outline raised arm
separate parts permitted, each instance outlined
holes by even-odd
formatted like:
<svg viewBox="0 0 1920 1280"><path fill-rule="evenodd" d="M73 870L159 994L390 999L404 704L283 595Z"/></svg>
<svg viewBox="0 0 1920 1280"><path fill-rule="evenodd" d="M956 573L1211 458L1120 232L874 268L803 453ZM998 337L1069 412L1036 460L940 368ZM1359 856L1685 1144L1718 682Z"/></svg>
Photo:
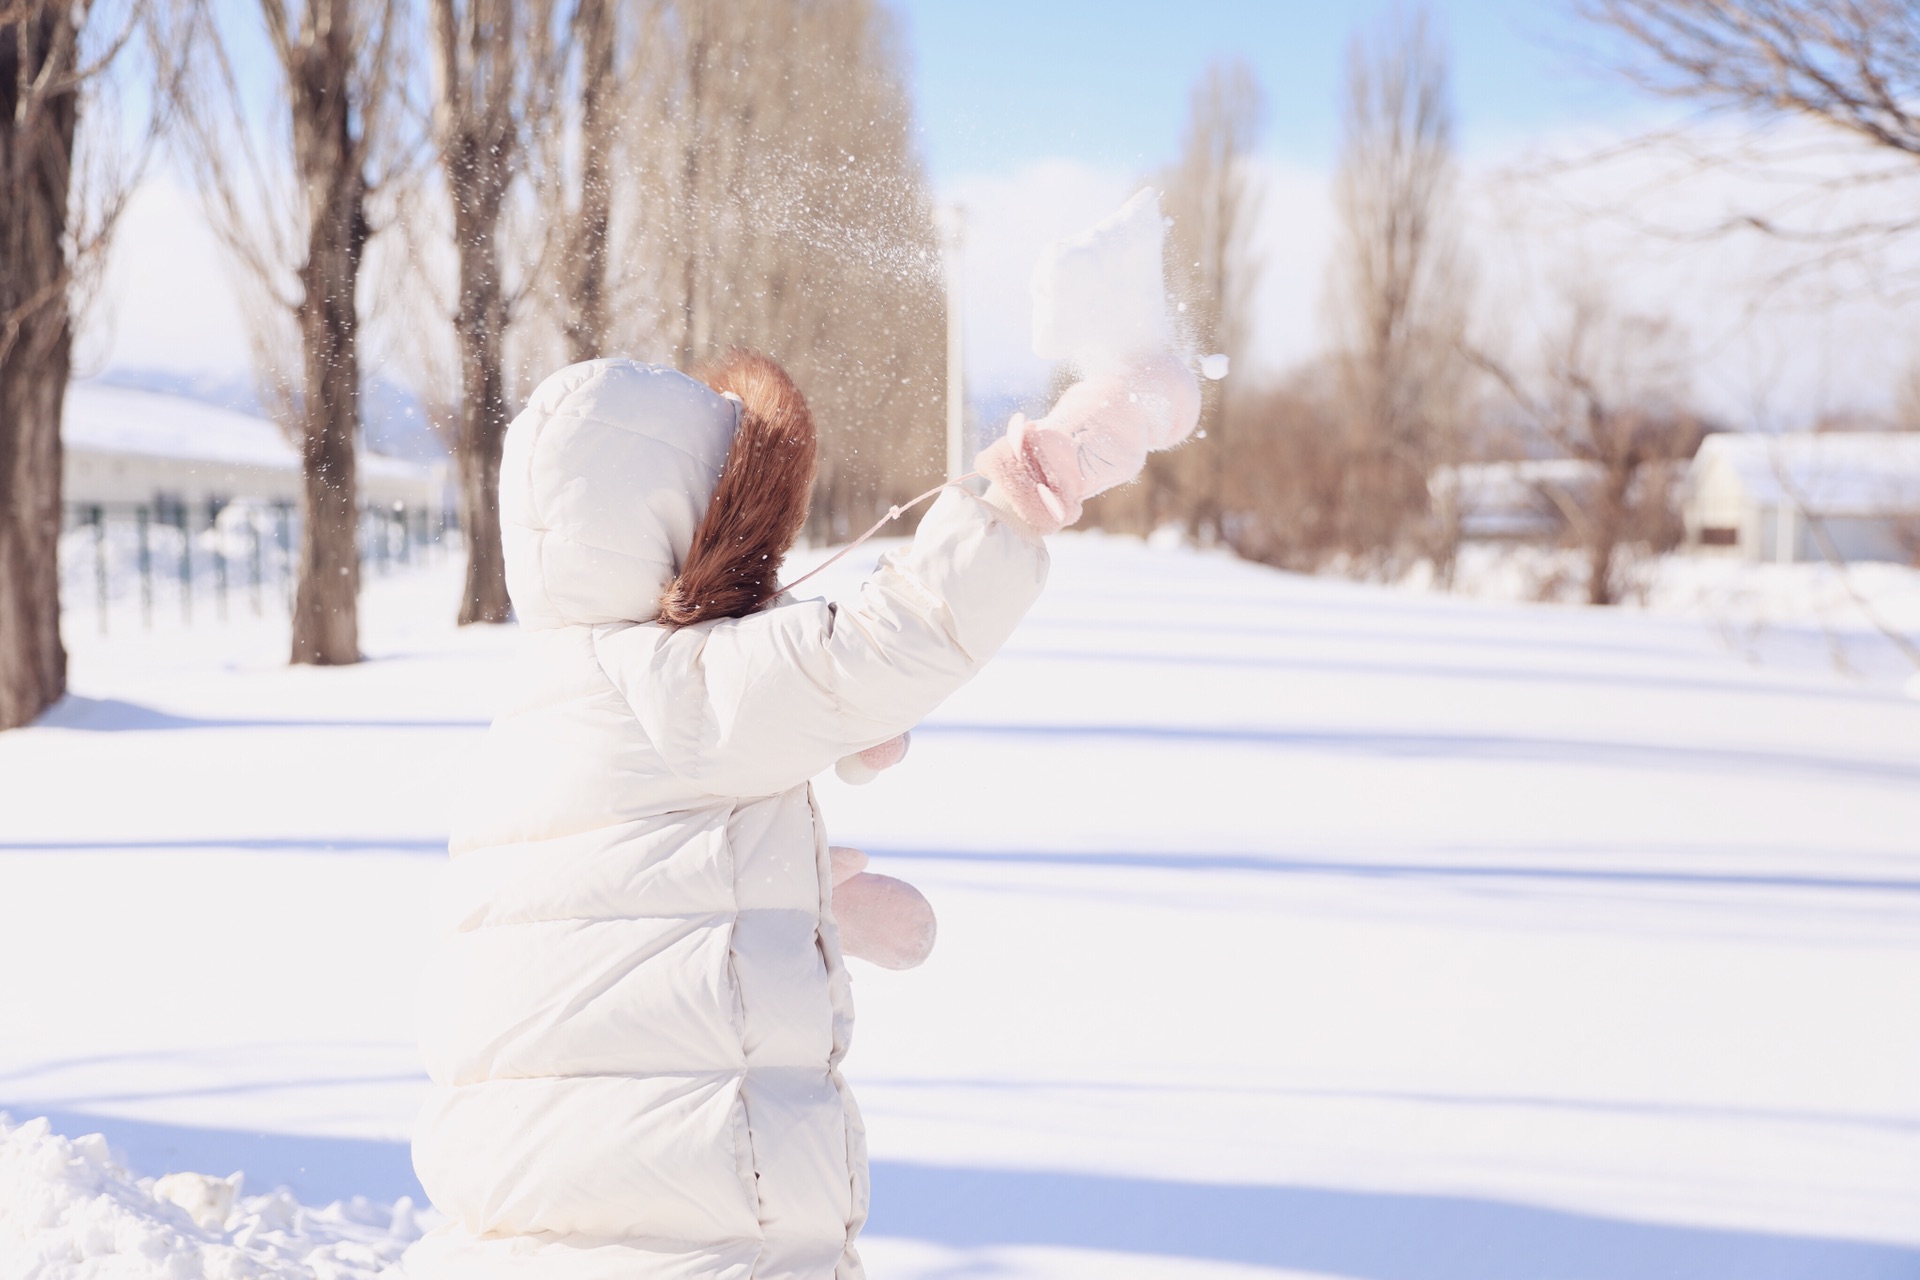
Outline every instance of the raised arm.
<svg viewBox="0 0 1920 1280"><path fill-rule="evenodd" d="M828 769L840 756L875 745L913 726L968 680L997 652L1043 588L1049 563L1045 546L1031 528L1003 507L956 488L937 498L908 548L887 555L851 603L808 601L676 630L650 625L603 628L595 634L600 662L630 703L664 762L676 774L713 794L746 796L776 793Z"/></svg>

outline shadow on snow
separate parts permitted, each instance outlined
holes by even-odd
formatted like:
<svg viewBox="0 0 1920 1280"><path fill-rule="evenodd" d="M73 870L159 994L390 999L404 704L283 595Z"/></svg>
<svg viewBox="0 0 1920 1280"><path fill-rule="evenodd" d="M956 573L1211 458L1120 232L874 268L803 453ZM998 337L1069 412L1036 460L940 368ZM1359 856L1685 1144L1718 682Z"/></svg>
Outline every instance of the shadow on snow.
<svg viewBox="0 0 1920 1280"><path fill-rule="evenodd" d="M877 858L917 861L1200 872L1248 872L1294 876L1467 883L1473 882L1652 886L1669 888L1762 889L1888 894L1920 894L1920 877L1831 876L1742 871L1701 871L1593 866L1540 866L1511 863L1385 862L1363 859L1303 858L1255 852L1170 852L1079 850L982 850L898 849L874 846L867 851ZM442 857L447 847L445 839L401 837L236 837L210 836L175 839L0 840L0 854L118 852L393 853Z"/></svg>
<svg viewBox="0 0 1920 1280"><path fill-rule="evenodd" d="M1659 869L1588 867L1546 867L1510 864L1394 863L1359 860L1305 859L1254 853L1212 852L902 850L869 845L867 851L874 858L913 861L1040 865L1213 872L1253 872L1286 875L1447 882L1567 883L1597 885L1615 884L1689 888L1746 888L1920 894L1920 879L1909 877L1843 877L1732 871L1680 871Z"/></svg>
<svg viewBox="0 0 1920 1280"><path fill-rule="evenodd" d="M955 1247L1039 1245L1233 1262L1377 1280L1909 1280L1920 1275L1920 1250L1881 1243L1728 1229L1643 1223L1478 1198L1279 1186L1219 1185L1078 1173L942 1167L879 1160L873 1164L872 1235L919 1239ZM57 1112L48 1118L62 1134L103 1132L132 1169L145 1176L186 1169L216 1173L244 1169L254 1192L285 1184L306 1204L360 1195L383 1201L422 1196L405 1143L203 1129Z"/></svg>
<svg viewBox="0 0 1920 1280"><path fill-rule="evenodd" d="M1906 786L1920 783L1920 765L1903 761L1731 747L1671 745L1644 742L1564 739L1527 735L1233 726L1124 724L971 723L934 719L914 728L914 735L1080 741L1110 740L1254 747L1318 754L1421 760L1488 761L1552 765L1595 766L1669 773L1676 771L1786 776L1809 775L1866 783L1886 782Z"/></svg>
<svg viewBox="0 0 1920 1280"><path fill-rule="evenodd" d="M184 716L117 699L93 699L70 694L64 697L35 722L36 726L98 732L199 730L210 729L332 729L485 730L490 722L484 719L282 719L212 718Z"/></svg>
<svg viewBox="0 0 1920 1280"><path fill-rule="evenodd" d="M1874 1243L1621 1220L1476 1198L1274 1186L1214 1185L1087 1174L944 1168L883 1162L874 1164L873 1234L919 1238L953 1246L1046 1245L1175 1256L1279 1267L1367 1280L1868 1280L1910 1280L1920 1273L1920 1250Z"/></svg>

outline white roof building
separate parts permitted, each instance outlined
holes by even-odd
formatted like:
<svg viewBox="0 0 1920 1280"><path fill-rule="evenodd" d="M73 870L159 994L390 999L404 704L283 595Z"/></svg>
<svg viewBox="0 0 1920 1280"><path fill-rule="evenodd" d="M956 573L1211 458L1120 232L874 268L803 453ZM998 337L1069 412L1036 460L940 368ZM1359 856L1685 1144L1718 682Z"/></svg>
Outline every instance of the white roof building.
<svg viewBox="0 0 1920 1280"><path fill-rule="evenodd" d="M1822 559L1920 561L1920 433L1718 434L1707 436L1689 469L1683 513L1690 548L1762 561L1787 562Z"/></svg>
<svg viewBox="0 0 1920 1280"><path fill-rule="evenodd" d="M278 426L266 419L219 408L180 396L134 389L77 383L67 390L62 430L64 495L69 504L110 506L156 505L159 500L203 508L210 500L299 504L302 484L299 454ZM382 456L363 449L357 453L356 468L360 499L366 505L436 511L446 505L446 470Z"/></svg>

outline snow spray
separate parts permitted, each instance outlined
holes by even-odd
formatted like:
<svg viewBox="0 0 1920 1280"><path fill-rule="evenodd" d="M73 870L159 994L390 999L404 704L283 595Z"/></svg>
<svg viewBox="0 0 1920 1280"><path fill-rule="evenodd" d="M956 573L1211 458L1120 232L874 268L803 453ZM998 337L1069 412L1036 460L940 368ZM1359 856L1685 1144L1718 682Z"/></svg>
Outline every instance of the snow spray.
<svg viewBox="0 0 1920 1280"><path fill-rule="evenodd" d="M1078 234L1050 243L1040 254L1031 276L1033 349L1043 359L1069 362L1082 375L1120 368L1129 355L1174 349L1175 343L1167 309L1163 257L1166 220L1161 214L1159 191L1145 186L1114 212ZM977 471L936 486L905 503L894 506L872 526L825 561L786 586L778 594L788 594L862 545L899 517L948 488L981 477ZM1199 358L1198 370L1210 380L1228 376L1228 356L1216 353Z"/></svg>

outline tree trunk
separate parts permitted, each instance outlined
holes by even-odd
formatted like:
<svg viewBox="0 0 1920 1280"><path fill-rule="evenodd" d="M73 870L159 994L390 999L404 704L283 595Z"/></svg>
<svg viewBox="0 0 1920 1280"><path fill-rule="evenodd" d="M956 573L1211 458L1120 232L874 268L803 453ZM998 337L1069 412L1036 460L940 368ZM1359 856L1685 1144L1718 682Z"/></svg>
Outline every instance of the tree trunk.
<svg viewBox="0 0 1920 1280"><path fill-rule="evenodd" d="M574 19L574 38L582 50L580 203L567 245L567 317L564 328L569 360L577 363L605 355L608 328L607 279L612 194L612 150L619 109L614 76L617 31L613 0L579 0Z"/></svg>
<svg viewBox="0 0 1920 1280"><path fill-rule="evenodd" d="M1637 463L1606 458L1602 463L1601 491L1592 520L1588 556L1587 600L1590 605L1605 606L1617 603L1616 563L1627 520L1627 500L1630 493Z"/></svg>
<svg viewBox="0 0 1920 1280"><path fill-rule="evenodd" d="M706 315L701 296L707 225L715 215L702 190L701 158L709 126L705 109L708 42L705 28L689 45L687 67L688 79L684 126L687 132L683 150L679 211L684 224L680 238L682 332L677 364L683 370L691 369L708 355Z"/></svg>
<svg viewBox="0 0 1920 1280"><path fill-rule="evenodd" d="M467 564L458 624L501 623L510 620L510 602L506 590L498 497L498 483L503 432L494 431L490 444L476 445L463 442L457 460L460 486L459 497L463 532L467 548Z"/></svg>
<svg viewBox="0 0 1920 1280"><path fill-rule="evenodd" d="M488 159L476 154L463 157L450 174L461 287L457 329L461 353L462 399L458 451L462 527L467 549L466 572L458 623L504 623L510 616L499 515L498 482L505 433L509 418L505 389L503 348L506 318L496 239L504 182L492 176Z"/></svg>
<svg viewBox="0 0 1920 1280"><path fill-rule="evenodd" d="M357 280L370 230L365 213L366 183L352 100L355 59L352 22L343 0L312 0L328 9L328 18L312 41L300 47L287 69L294 126L296 162L308 196L308 255L298 274L304 291L297 315L302 342L304 383L300 409L304 522L292 630L291 661L296 664L338 665L358 662L357 596L359 576L356 450L358 433Z"/></svg>
<svg viewBox="0 0 1920 1280"><path fill-rule="evenodd" d="M0 730L28 724L65 692L66 654L61 640L57 552L62 500L61 418L70 360L66 223L79 100L70 77L76 32L69 22L69 7L28 2L0 24Z"/></svg>
<svg viewBox="0 0 1920 1280"><path fill-rule="evenodd" d="M355 447L358 424L357 321L353 301L364 230L357 198L331 218L316 219L307 263L301 274L306 293L299 316L304 352L305 393L302 404L303 530L292 632L292 663L336 666L358 662L357 601L359 578L357 477Z"/></svg>
<svg viewBox="0 0 1920 1280"><path fill-rule="evenodd" d="M0 364L0 730L27 725L65 693L67 657L61 639L57 551L61 517L61 412L68 372L68 340L63 292L53 349L30 363L9 360Z"/></svg>
<svg viewBox="0 0 1920 1280"><path fill-rule="evenodd" d="M460 512L466 548L466 572L457 623L502 623L510 617L499 516L498 481L508 413L504 365L507 312L498 248L501 212L514 174L522 102L513 64L519 15L513 0L470 0L464 8L449 0L434 0L432 26L438 73L434 127L452 210L459 283L455 329L461 364L461 402L455 451L460 480ZM544 10L526 20L544 25Z"/></svg>

